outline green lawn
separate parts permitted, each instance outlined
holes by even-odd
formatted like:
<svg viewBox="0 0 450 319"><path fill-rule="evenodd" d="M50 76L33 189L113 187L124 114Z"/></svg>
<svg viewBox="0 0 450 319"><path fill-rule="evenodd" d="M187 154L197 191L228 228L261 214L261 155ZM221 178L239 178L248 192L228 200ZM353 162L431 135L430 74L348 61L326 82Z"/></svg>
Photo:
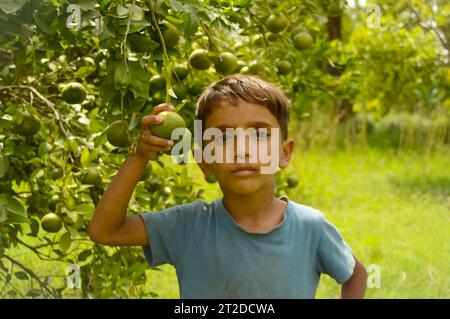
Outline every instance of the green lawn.
<svg viewBox="0 0 450 319"><path fill-rule="evenodd" d="M356 255L366 266L372 264L379 265L381 272L381 288L369 288L366 295L369 298L450 298L450 279L448 275L450 260L450 151L442 151L432 155L422 155L412 152L403 152L398 154L393 150L363 150L341 151L334 152L320 151L296 152L287 173L296 172L300 180L299 186L288 193L290 199L313 207L322 211L330 221L336 225ZM163 271L148 270L147 287L161 298L179 298L176 276L173 267L166 265L159 268ZM324 275L319 286L317 298L335 298L339 294L338 285L330 278ZM56 271L55 266L40 262L31 256L22 256L21 260L41 273L50 273ZM208 200L215 198L219 193L217 184L207 187ZM200 171L192 164L190 174L200 178Z"/></svg>

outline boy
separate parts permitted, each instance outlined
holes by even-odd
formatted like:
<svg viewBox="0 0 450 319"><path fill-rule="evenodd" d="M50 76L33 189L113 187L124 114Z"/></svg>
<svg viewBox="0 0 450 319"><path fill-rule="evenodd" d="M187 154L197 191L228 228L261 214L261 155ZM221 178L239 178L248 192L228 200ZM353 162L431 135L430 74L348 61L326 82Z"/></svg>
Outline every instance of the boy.
<svg viewBox="0 0 450 319"><path fill-rule="evenodd" d="M133 155L129 157L111 183L97 207L89 228L89 235L94 241L107 245L142 245L148 262L153 266L169 263L175 266L178 278L181 298L314 298L320 274L327 273L342 285L341 298L362 298L365 292L367 275L365 268L354 256L335 227L326 220L322 213L310 207L296 203L285 197L275 199L275 172L262 174L262 163L251 154L249 144L269 138L271 129L280 131L276 147L266 146L272 155L277 154L279 168L287 168L295 142L287 136L290 102L281 90L257 77L241 75L230 75L210 85L201 96L197 105L196 118L202 121L203 129L219 128L224 134L216 140L228 142L227 129L258 129L257 134L246 138L244 145L234 146L233 163L200 161L199 166L205 175L215 175L223 193L223 198L207 203L199 200L188 204L178 205L157 213L144 213L138 216L126 216L127 207L133 191L148 161L154 159L160 151L171 150L172 141L151 136L150 126L161 122L158 113L173 110L172 106L165 104L157 105L151 115L143 117L140 139ZM218 142L214 140L205 143Z"/></svg>

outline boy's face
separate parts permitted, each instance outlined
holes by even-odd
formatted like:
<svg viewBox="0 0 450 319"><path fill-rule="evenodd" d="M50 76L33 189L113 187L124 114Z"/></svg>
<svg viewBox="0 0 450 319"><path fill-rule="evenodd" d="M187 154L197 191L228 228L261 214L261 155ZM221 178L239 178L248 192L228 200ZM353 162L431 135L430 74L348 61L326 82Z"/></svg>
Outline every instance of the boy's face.
<svg viewBox="0 0 450 319"><path fill-rule="evenodd" d="M254 147L264 147L265 154L272 158L276 159L275 165L284 169L288 164L292 151L294 143L292 139L282 140L280 126L276 118L265 105L251 104L238 99L235 104L223 103L214 108L203 124L205 131L209 128L219 128L223 133L223 138L219 138L225 158L227 153L226 144L232 143L233 152L229 152L232 156L232 161L215 162L210 164L203 162L200 166L205 175L215 175L224 193L229 192L239 194L250 194L262 189L275 188L275 171L267 173L261 171L261 167L268 167L267 159L263 162ZM245 143L237 143L237 138L226 133L226 128L247 130L254 128L257 133L245 135ZM204 140L204 146L215 141ZM275 131L270 129L278 129L278 139ZM267 134L260 130L262 128L266 129Z"/></svg>

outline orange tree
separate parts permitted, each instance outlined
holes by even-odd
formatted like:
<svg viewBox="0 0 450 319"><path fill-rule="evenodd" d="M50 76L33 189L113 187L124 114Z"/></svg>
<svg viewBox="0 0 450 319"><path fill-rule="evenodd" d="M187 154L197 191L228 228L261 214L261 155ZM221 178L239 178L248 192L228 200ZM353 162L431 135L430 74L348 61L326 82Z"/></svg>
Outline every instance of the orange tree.
<svg viewBox="0 0 450 319"><path fill-rule="evenodd" d="M139 120L161 102L173 103L191 130L196 99L206 85L226 74L237 72L259 75L279 85L293 101L293 115L300 120L308 119L312 105L319 105L326 110L330 101L337 98L352 102L358 94L357 54L335 43L342 38L331 35L339 31L344 8L342 1L325 0L281 1L219 0L159 1L145 0L90 0L70 1L6 0L0 2L0 133L0 276L5 284L0 287L0 295L8 297L21 296L55 298L63 296L67 285L52 281L50 277L13 255L14 248L38 256L41 260L79 265L83 297L146 297L156 295L144 289L146 264L139 248L113 248L96 245L87 238L86 229L95 207L111 179L134 147L139 130ZM133 195L128 214L136 214L145 211L157 211L171 205L188 202L202 197L202 191L189 180L185 165L167 165L167 161L159 159L149 164ZM280 179L280 188L295 187L299 181ZM19 286L18 280L30 284Z"/></svg>

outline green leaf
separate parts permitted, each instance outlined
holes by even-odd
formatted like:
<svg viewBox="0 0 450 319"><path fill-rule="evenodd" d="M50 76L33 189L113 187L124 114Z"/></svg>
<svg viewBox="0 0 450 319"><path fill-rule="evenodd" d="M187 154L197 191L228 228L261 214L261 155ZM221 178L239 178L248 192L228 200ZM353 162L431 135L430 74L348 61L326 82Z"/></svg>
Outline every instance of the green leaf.
<svg viewBox="0 0 450 319"><path fill-rule="evenodd" d="M10 213L19 215L23 216L27 216L25 209L19 201L14 198L10 196L9 195L8 202L8 209Z"/></svg>
<svg viewBox="0 0 450 319"><path fill-rule="evenodd" d="M70 247L72 242L71 236L69 232L65 232L61 237L59 243L60 248L63 253L66 253Z"/></svg>
<svg viewBox="0 0 450 319"><path fill-rule="evenodd" d="M88 250L85 250L78 255L78 261L81 262L86 260L92 253L92 251L87 249Z"/></svg>
<svg viewBox="0 0 450 319"><path fill-rule="evenodd" d="M26 4L27 0L0 0L0 9L4 11L7 14L12 14L18 11Z"/></svg>
<svg viewBox="0 0 450 319"><path fill-rule="evenodd" d="M76 223L78 219L78 215L77 212L71 211L67 211L67 216L71 221L74 225Z"/></svg>
<svg viewBox="0 0 450 319"><path fill-rule="evenodd" d="M117 8L117 14L120 16L124 16L128 14L129 10L129 9L120 5L118 5Z"/></svg>
<svg viewBox="0 0 450 319"><path fill-rule="evenodd" d="M90 153L87 147L84 147L84 148L81 155L80 160L82 167L84 168L88 166L90 159Z"/></svg>
<svg viewBox="0 0 450 319"><path fill-rule="evenodd" d="M97 1L93 0L79 0L77 3L81 9L82 10L86 11L90 10L94 10L97 4Z"/></svg>
<svg viewBox="0 0 450 319"><path fill-rule="evenodd" d="M0 194L0 224L8 219L8 213L6 204L4 202L2 203L6 197L5 194Z"/></svg>
<svg viewBox="0 0 450 319"><path fill-rule="evenodd" d="M133 8L131 4L128 6L131 11L132 8L132 15L131 19L137 21L139 21L143 19L144 17L144 11L137 5L136 4Z"/></svg>
<svg viewBox="0 0 450 319"><path fill-rule="evenodd" d="M85 78L89 76L91 74L96 70L96 67L94 66L83 66L76 71L75 76L78 78Z"/></svg>
<svg viewBox="0 0 450 319"><path fill-rule="evenodd" d="M130 86L130 91L132 91L135 97L142 97L147 99L149 94L149 82L148 80L149 76L148 72L145 68L141 66L139 62L131 62L131 60L128 64L130 72L132 76L132 80Z"/></svg>
<svg viewBox="0 0 450 319"><path fill-rule="evenodd" d="M6 129L10 127L11 126L11 122L5 119L1 118L0 119L0 129Z"/></svg>
<svg viewBox="0 0 450 319"><path fill-rule="evenodd" d="M3 178L5 176L9 169L9 158L5 155L0 155L0 178Z"/></svg>
<svg viewBox="0 0 450 319"><path fill-rule="evenodd" d="M26 273L22 271L17 271L19 272L15 272L14 274L16 277L17 278L20 280L28 280L29 278L29 277Z"/></svg>
<svg viewBox="0 0 450 319"><path fill-rule="evenodd" d="M27 292L26 296L34 297L38 297L43 295L43 292L39 289L35 288L32 288Z"/></svg>
<svg viewBox="0 0 450 319"><path fill-rule="evenodd" d="M74 210L79 214L82 215L90 214L94 212L95 208L93 204L89 204L85 203L86 204L81 204L76 206Z"/></svg>
<svg viewBox="0 0 450 319"><path fill-rule="evenodd" d="M184 26L183 24L184 30L184 34L187 36L193 35L197 31L199 26L197 18L193 18L193 15L189 13L186 12L184 15Z"/></svg>

